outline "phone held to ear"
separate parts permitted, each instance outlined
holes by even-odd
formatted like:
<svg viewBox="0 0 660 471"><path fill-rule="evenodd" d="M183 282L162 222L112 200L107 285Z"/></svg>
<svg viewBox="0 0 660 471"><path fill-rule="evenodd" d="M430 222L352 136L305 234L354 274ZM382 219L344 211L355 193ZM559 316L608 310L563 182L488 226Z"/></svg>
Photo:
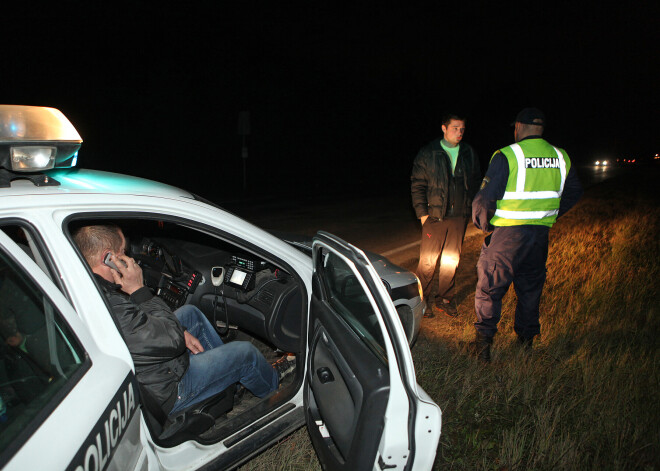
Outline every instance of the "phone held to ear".
<svg viewBox="0 0 660 471"><path fill-rule="evenodd" d="M105 255L103 263L109 267L119 272L119 270L115 263L110 260L111 256L113 255L112 252L109 252ZM125 263L123 265L127 266Z"/></svg>

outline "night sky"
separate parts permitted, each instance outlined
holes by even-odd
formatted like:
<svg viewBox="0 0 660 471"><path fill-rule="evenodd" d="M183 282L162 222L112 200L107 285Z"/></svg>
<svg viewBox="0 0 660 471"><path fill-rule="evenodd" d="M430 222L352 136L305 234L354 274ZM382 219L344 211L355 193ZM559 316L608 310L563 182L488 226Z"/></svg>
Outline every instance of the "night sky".
<svg viewBox="0 0 660 471"><path fill-rule="evenodd" d="M545 111L548 122L546 138L567 151L576 163L627 155L647 157L660 151L657 135L659 20L657 2L636 2L626 7L582 6L582 2L526 2L524 8L502 7L502 2L441 2L434 9L403 6L336 6L329 2L302 2L295 8L286 2L244 2L228 7L222 2L179 2L177 7L137 1L128 4L113 2L58 2L47 12L37 3L23 2L22 10L2 15L3 44L0 103L53 106L66 113L84 139L79 166L129 173L171 183L217 201L243 196L406 190L413 158L420 147L439 135L441 114L451 111L467 116L466 140L476 148L485 167L493 151L512 142L511 122L521 108L534 105ZM242 191L241 138L237 132L240 111L250 111L251 133L248 137L247 192Z"/></svg>

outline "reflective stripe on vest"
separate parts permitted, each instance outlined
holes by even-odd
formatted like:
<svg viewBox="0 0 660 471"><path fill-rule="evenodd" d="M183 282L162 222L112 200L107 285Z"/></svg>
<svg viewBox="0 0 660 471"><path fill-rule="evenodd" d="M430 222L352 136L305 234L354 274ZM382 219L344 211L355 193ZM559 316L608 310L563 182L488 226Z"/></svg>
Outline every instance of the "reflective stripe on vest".
<svg viewBox="0 0 660 471"><path fill-rule="evenodd" d="M498 201L496 212L490 223L496 226L507 226L525 224L538 224L551 226L555 222L558 211L560 198L562 194L567 174L567 163L565 157L559 149L552 146L558 158L525 157L522 147L517 143L509 146L515 157L516 167L515 189L511 188L513 181L511 181L512 175L514 169L510 169L510 174L506 189L502 199ZM555 190L547 190L535 191L531 189L525 190L525 186L528 173L527 165L532 169L558 168L560 175L559 188ZM508 161L512 157L503 152Z"/></svg>

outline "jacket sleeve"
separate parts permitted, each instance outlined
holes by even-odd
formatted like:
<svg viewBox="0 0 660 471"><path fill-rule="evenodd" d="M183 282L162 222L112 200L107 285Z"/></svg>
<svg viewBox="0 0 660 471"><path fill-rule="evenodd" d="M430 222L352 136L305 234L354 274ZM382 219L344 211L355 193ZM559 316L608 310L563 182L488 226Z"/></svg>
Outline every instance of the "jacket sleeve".
<svg viewBox="0 0 660 471"><path fill-rule="evenodd" d="M559 218L574 206L583 194L583 189L574 166L571 166L566 179L560 202L558 217Z"/></svg>
<svg viewBox="0 0 660 471"><path fill-rule="evenodd" d="M118 295L110 296L110 302L118 320L127 345L136 365L165 361L172 359L186 352L184 333L184 329L168 306L159 298L152 296L147 288L142 288L128 298Z"/></svg>
<svg viewBox="0 0 660 471"><path fill-rule="evenodd" d="M492 158L480 189L477 193L473 201L472 208L472 218L475 226L483 231L489 232L495 229L490 223L496 208L496 201L503 197L506 187L509 171L508 162L501 152L497 152Z"/></svg>
<svg viewBox="0 0 660 471"><path fill-rule="evenodd" d="M418 219L424 216L428 215L428 205L427 192L428 188L427 171L427 164L428 158L427 153L423 148L417 155L414 161L411 176L411 190L412 204Z"/></svg>

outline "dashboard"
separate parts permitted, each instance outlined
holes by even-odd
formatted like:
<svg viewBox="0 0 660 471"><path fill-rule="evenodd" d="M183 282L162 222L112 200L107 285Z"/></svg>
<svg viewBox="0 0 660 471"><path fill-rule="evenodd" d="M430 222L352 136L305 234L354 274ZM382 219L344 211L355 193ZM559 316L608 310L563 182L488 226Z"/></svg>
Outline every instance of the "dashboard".
<svg viewBox="0 0 660 471"><path fill-rule="evenodd" d="M300 286L290 274L269 262L228 244L220 247L217 239L210 238L208 242L165 237L129 237L128 253L142 268L145 284L173 310L185 304L195 304L221 332L230 329L236 329L265 341L285 351L294 352L300 351L301 332L304 322L303 295Z"/></svg>

